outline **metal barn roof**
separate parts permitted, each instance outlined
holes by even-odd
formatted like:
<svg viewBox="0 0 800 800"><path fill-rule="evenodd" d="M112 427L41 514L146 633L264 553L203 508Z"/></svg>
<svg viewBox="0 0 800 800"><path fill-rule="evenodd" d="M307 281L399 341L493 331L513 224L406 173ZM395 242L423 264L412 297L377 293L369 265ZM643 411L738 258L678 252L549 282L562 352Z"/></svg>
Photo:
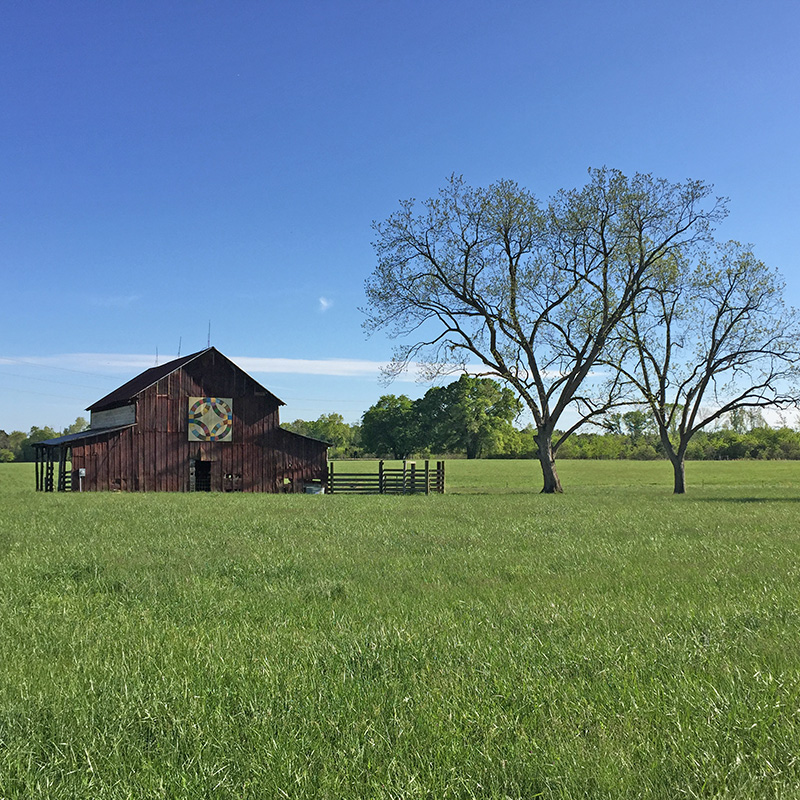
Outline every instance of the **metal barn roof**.
<svg viewBox="0 0 800 800"><path fill-rule="evenodd" d="M118 388L86 408L87 411L97 411L130 402L142 392L163 378L180 369L196 359L212 351L227 361L235 368L245 372L212 346L192 354L178 358L164 364L147 369ZM286 404L248 375L252 381L277 401L280 406Z"/></svg>
<svg viewBox="0 0 800 800"><path fill-rule="evenodd" d="M132 426L131 424L109 428L89 429L76 433L37 442L32 445L35 447L54 447L73 443L84 440L119 431Z"/></svg>

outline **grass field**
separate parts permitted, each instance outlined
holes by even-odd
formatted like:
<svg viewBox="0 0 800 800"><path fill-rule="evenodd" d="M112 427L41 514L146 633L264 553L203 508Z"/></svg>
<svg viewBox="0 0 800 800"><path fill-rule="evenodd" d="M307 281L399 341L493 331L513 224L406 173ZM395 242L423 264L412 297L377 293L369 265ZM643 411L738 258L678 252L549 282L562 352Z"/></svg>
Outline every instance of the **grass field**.
<svg viewBox="0 0 800 800"><path fill-rule="evenodd" d="M542 497L535 462L448 462L448 495L424 497L36 494L30 465L0 465L0 798L800 798L800 462L689 463L687 496L672 497L670 465L664 463L564 462L559 466L567 494Z"/></svg>

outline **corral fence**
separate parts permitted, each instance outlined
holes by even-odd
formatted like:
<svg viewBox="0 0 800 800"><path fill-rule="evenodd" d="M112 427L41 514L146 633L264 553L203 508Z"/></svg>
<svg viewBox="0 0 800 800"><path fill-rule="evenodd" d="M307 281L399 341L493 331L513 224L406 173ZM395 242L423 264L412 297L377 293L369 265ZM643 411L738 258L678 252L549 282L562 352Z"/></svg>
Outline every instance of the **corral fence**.
<svg viewBox="0 0 800 800"><path fill-rule="evenodd" d="M387 467L384 461L378 462L378 473L370 473L335 471L335 462L329 462L327 489L328 494L340 493L363 494L417 494L445 493L445 461L437 461L434 468L427 459L421 468L413 461L404 461L401 467Z"/></svg>

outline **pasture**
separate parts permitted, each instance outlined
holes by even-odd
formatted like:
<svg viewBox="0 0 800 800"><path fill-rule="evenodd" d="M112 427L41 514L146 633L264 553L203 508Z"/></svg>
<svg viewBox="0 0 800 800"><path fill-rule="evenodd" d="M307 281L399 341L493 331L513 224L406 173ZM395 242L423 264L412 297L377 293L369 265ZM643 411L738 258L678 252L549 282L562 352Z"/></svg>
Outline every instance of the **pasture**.
<svg viewBox="0 0 800 800"><path fill-rule="evenodd" d="M562 462L559 467L567 494L543 497L535 461L448 462L446 495L391 497L284 495L36 494L30 465L0 465L0 798L549 798L794 798L800 795L800 462L691 463L687 467L688 495L672 497L670 465L662 462Z"/></svg>

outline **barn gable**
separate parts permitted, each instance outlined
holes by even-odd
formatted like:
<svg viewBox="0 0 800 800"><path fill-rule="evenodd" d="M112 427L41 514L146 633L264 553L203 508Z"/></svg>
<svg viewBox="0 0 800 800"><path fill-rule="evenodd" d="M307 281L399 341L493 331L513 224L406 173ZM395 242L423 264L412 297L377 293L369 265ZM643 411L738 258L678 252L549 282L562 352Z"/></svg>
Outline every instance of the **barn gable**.
<svg viewBox="0 0 800 800"><path fill-rule="evenodd" d="M150 368L86 408L91 414L91 425L93 429L118 426L136 421L136 405L139 398L155 392L156 396L169 396L179 392L186 376L193 378L197 392L203 387L213 386L216 396L255 396L267 398L277 407L285 404L215 348L211 348L171 361L166 364Z"/></svg>
<svg viewBox="0 0 800 800"><path fill-rule="evenodd" d="M40 443L37 464L37 488L53 490L54 461L59 461L58 487L86 490L172 491L302 491L306 483L326 480L327 444L289 433L279 427L279 407L285 403L213 347L147 370L86 408L91 414L90 430L76 438L64 437Z"/></svg>

